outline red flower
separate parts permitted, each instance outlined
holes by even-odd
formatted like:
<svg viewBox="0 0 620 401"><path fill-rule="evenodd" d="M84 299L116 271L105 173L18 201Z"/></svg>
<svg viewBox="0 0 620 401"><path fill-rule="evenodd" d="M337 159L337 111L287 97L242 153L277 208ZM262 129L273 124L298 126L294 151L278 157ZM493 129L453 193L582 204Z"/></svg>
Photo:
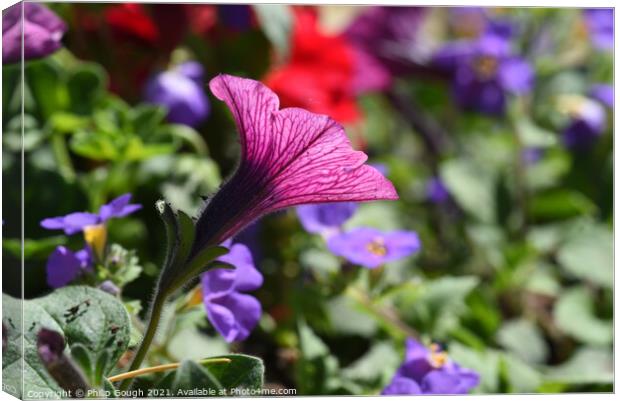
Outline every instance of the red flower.
<svg viewBox="0 0 620 401"><path fill-rule="evenodd" d="M157 28L153 21L141 4L128 3L114 6L107 8L105 12L105 18L107 23L110 27L114 35L122 37L129 37L133 39L138 39L154 45L159 38L159 33Z"/></svg>
<svg viewBox="0 0 620 401"><path fill-rule="evenodd" d="M318 30L316 13L310 8L294 7L295 23L292 38L292 49L289 61L284 65L275 68L267 74L264 80L267 85L278 94L283 107L301 107L316 113L328 115L342 123L354 122L361 116L355 101L353 86L356 56L354 50L342 35L328 35Z"/></svg>

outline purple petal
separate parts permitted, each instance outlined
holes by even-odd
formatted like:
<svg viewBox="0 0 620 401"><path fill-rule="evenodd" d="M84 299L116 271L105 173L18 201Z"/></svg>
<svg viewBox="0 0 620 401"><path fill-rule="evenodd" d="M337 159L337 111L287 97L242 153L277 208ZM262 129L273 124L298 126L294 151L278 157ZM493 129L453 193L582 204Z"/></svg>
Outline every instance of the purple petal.
<svg viewBox="0 0 620 401"><path fill-rule="evenodd" d="M468 392L479 384L479 376L474 372L469 370L458 368L460 369L441 369L432 371L424 377L421 384L422 386L422 391L426 394L467 394Z"/></svg>
<svg viewBox="0 0 620 401"><path fill-rule="evenodd" d="M62 229L68 235L70 235L81 231L88 226L100 223L99 216L91 213L83 212L75 212L67 215L52 218L48 218L41 221L41 227L52 230L57 229Z"/></svg>
<svg viewBox="0 0 620 401"><path fill-rule="evenodd" d="M429 354L429 350L422 344L416 340L412 338L407 338L405 345L406 349L405 360L410 361L416 359L422 359L427 358Z"/></svg>
<svg viewBox="0 0 620 401"><path fill-rule="evenodd" d="M422 394L420 387L415 381L404 377L395 377L389 385L382 391L381 395L413 395Z"/></svg>
<svg viewBox="0 0 620 401"><path fill-rule="evenodd" d="M584 10L585 21L589 31L594 47L603 50L612 49L614 44L614 16L613 14L614 10L610 8L598 8L596 9L588 9Z"/></svg>
<svg viewBox="0 0 620 401"><path fill-rule="evenodd" d="M426 187L426 195L429 200L434 203L439 204L443 203L449 200L450 195L447 189L441 180L437 177L433 177L427 182Z"/></svg>
<svg viewBox="0 0 620 401"><path fill-rule="evenodd" d="M336 234L327 239L327 245L331 252L346 259L355 264L370 268L375 268L383 264L406 257L420 249L420 242L416 233L405 231L396 231L388 233L384 233L372 228L358 228L345 233Z"/></svg>
<svg viewBox="0 0 620 401"><path fill-rule="evenodd" d="M234 269L226 269L216 268L201 274L201 281L203 296L206 300L226 295L233 292L236 274Z"/></svg>
<svg viewBox="0 0 620 401"><path fill-rule="evenodd" d="M218 243L232 236L258 217L287 207L315 203L353 201L365 201L399 198L393 185L375 169L364 164L368 157L362 152L354 151L342 127L327 116L314 114L302 109L290 108L279 110L279 100L271 90L259 82L227 75L219 75L210 81L211 91L230 108L239 130L242 153L239 167L232 179L216 194L197 222L197 229L199 233L198 248L210 243Z"/></svg>
<svg viewBox="0 0 620 401"><path fill-rule="evenodd" d="M67 28L63 21L45 6L35 3L23 3L24 10L23 33L24 59L28 60L47 56L62 47L61 40L63 35ZM3 63L13 63L21 60L22 33L21 15L22 10L21 3L12 7L3 14Z"/></svg>
<svg viewBox="0 0 620 401"><path fill-rule="evenodd" d="M604 84L596 84L591 86L590 92L590 96L597 100L601 102L609 108L613 108L614 102L614 89L612 85Z"/></svg>
<svg viewBox="0 0 620 401"><path fill-rule="evenodd" d="M338 229L343 224L354 214L357 208L357 204L352 202L343 202L339 203L332 203L309 205L303 205L296 208L298 216L305 230L311 233L324 233L334 229Z"/></svg>
<svg viewBox="0 0 620 401"><path fill-rule="evenodd" d="M211 300L205 303L209 320L215 328L224 338L227 342L240 341L246 339L259 321L262 311L261 306L257 299L249 295L234 292L226 296Z"/></svg>
<svg viewBox="0 0 620 401"><path fill-rule="evenodd" d="M79 275L82 269L82 261L69 249L63 246L58 246L50 256L48 259L46 267L47 279L48 285L53 288L58 288L67 285Z"/></svg>
<svg viewBox="0 0 620 401"><path fill-rule="evenodd" d="M132 196L130 193L119 196L107 204L100 207L99 213L102 223L112 218L117 218L124 217L142 208L142 206L138 204L129 204Z"/></svg>
<svg viewBox="0 0 620 401"><path fill-rule="evenodd" d="M195 61L189 61L181 64L176 67L176 70L184 76L194 81L198 85L203 85L204 75L204 70L201 64Z"/></svg>
<svg viewBox="0 0 620 401"><path fill-rule="evenodd" d="M145 89L145 99L149 102L162 106L168 110L167 118L169 122L187 125L193 127L200 125L207 117L210 111L210 104L208 99L200 84L195 81L195 77L188 77L183 74L188 72L183 69L179 70L174 70L161 73L149 80Z"/></svg>
<svg viewBox="0 0 620 401"><path fill-rule="evenodd" d="M235 266L233 289L236 291L251 291L260 288L263 282L263 276L256 268L253 261L252 255L248 247L240 243L238 243L231 246L229 253L217 259Z"/></svg>
<svg viewBox="0 0 620 401"><path fill-rule="evenodd" d="M462 64L475 55L475 49L474 42L470 41L454 41L456 42L449 43L445 45L434 54L432 61L435 66L446 71L452 71L456 70L458 66Z"/></svg>
<svg viewBox="0 0 620 401"><path fill-rule="evenodd" d="M499 68L499 78L503 88L515 94L524 94L530 92L534 84L534 71L528 62L521 58L514 57L502 61Z"/></svg>

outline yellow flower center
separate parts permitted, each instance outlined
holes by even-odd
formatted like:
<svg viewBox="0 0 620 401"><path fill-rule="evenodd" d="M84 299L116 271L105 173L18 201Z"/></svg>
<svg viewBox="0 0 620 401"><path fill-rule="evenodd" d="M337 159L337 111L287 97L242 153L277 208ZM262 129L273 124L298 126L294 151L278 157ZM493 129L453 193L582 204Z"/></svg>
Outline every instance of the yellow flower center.
<svg viewBox="0 0 620 401"><path fill-rule="evenodd" d="M369 252L377 256L385 256L387 253L387 249L384 242L383 238L377 237L367 244L366 247Z"/></svg>
<svg viewBox="0 0 620 401"><path fill-rule="evenodd" d="M442 350L438 344L433 343L430 347L431 352L429 356L429 361L432 367L438 369L444 366L448 361L448 356L446 352Z"/></svg>
<svg viewBox="0 0 620 401"><path fill-rule="evenodd" d="M474 69L479 78L484 79L488 79L492 77L496 74L498 67L498 62L496 58L488 56L482 56L477 58L474 62Z"/></svg>
<svg viewBox="0 0 620 401"><path fill-rule="evenodd" d="M107 239L107 230L105 224L98 224L85 227L83 232L86 243L92 248L97 256L100 260L103 258L104 252L105 247Z"/></svg>

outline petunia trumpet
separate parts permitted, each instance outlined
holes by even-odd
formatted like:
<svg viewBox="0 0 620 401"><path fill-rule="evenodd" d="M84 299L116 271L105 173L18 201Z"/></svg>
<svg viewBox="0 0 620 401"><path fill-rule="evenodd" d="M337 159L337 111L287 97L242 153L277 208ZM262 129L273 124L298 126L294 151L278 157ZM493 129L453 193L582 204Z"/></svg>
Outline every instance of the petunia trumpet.
<svg viewBox="0 0 620 401"><path fill-rule="evenodd" d="M241 156L239 167L232 177L205 206L196 223L197 235L193 248L193 254L208 246L216 245L233 236L254 220L264 215L281 209L304 204L399 199L396 191L390 181L374 168L364 164L368 157L362 152L353 150L342 126L327 116L315 114L299 108L279 109L279 100L275 93L260 82L228 75L219 75L210 81L210 89L217 98L224 101L231 110L240 134Z"/></svg>

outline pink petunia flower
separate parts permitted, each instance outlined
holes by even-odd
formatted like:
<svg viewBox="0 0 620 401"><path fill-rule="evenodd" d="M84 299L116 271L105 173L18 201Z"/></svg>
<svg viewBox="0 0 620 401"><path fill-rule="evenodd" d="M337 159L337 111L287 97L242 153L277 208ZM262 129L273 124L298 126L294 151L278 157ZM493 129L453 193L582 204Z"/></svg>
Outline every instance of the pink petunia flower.
<svg viewBox="0 0 620 401"><path fill-rule="evenodd" d="M194 246L194 253L206 246L216 245L233 236L252 221L263 215L288 207L313 203L388 200L398 199L398 194L390 181L374 168L364 164L368 157L362 152L353 150L342 126L326 115L315 114L299 108L289 108L279 109L279 100L275 93L260 82L228 75L219 75L211 80L210 89L217 98L225 102L231 111L240 134L241 160L238 169L232 177L210 201L202 211L197 222L197 236Z"/></svg>

